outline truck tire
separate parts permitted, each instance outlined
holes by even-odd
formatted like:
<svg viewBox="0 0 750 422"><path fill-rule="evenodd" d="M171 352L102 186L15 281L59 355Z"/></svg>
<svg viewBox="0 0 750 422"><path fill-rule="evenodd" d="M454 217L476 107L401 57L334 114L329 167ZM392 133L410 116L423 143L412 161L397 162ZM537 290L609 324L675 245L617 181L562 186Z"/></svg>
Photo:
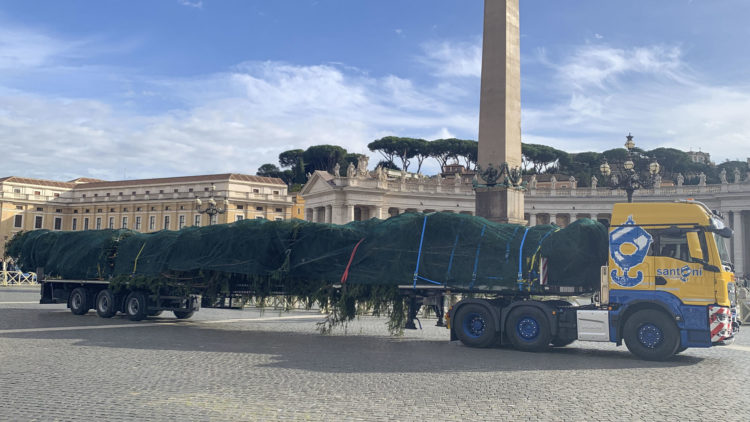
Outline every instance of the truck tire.
<svg viewBox="0 0 750 422"><path fill-rule="evenodd" d="M70 295L68 304L70 309L73 314L78 315L84 315L89 311L90 307L88 295L88 291L83 287L78 287L73 290Z"/></svg>
<svg viewBox="0 0 750 422"><path fill-rule="evenodd" d="M546 315L540 309L529 306L521 306L512 310L507 318L506 329L507 336L513 345L520 351L539 352L549 350L552 339Z"/></svg>
<svg viewBox="0 0 750 422"><path fill-rule="evenodd" d="M131 321L139 321L145 319L148 313L146 296L143 292L135 291L128 295L125 301L125 312Z"/></svg>
<svg viewBox="0 0 750 422"><path fill-rule="evenodd" d="M631 353L644 360L657 361L662 361L674 355L680 345L679 331L672 318L663 312L651 309L644 309L636 312L626 320L623 331L623 336L627 347Z"/></svg>
<svg viewBox="0 0 750 422"><path fill-rule="evenodd" d="M193 316L194 312L195 311L182 311L174 310L173 312L176 318L181 319L187 319Z"/></svg>
<svg viewBox="0 0 750 422"><path fill-rule="evenodd" d="M462 343L471 347L489 347L495 343L497 331L494 318L487 307L476 304L466 304L460 308L454 320L454 328L457 336Z"/></svg>
<svg viewBox="0 0 750 422"><path fill-rule="evenodd" d="M96 311L99 317L104 318L110 318L114 316L117 311L116 301L114 295L110 289L104 289L99 292L96 299Z"/></svg>

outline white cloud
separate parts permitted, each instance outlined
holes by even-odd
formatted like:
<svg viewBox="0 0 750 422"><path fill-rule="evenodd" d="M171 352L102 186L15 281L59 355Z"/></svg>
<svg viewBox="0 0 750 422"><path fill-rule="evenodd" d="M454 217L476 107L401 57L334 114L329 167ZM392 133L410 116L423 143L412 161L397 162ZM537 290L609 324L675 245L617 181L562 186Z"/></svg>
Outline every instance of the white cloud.
<svg viewBox="0 0 750 422"><path fill-rule="evenodd" d="M178 0L178 3L183 6L194 8L199 8L199 9L203 7L203 2L200 0Z"/></svg>
<svg viewBox="0 0 750 422"><path fill-rule="evenodd" d="M0 139L14 159L4 164L4 173L58 179L70 179L84 175L115 180L125 173L131 178L233 171L253 174L262 163L276 163L278 154L284 150L326 143L340 145L351 152L368 153L367 144L378 137L392 134L427 138L436 133L476 133L475 109L457 104L448 104L430 95L429 90L417 87L410 81L393 76L373 78L354 70L333 66L299 66L276 62L244 63L230 72L191 79L152 81L148 91L167 98L177 98L182 107L153 115L135 113L129 108L94 100L46 97L15 91L0 92Z"/></svg>
<svg viewBox="0 0 750 422"><path fill-rule="evenodd" d="M481 41L473 42L451 42L447 41L427 43L422 46L424 55L418 60L432 69L432 73L440 77L481 77L481 72L482 52Z"/></svg>
<svg viewBox="0 0 750 422"><path fill-rule="evenodd" d="M570 151L601 150L621 147L628 132L634 132L638 146L648 149L660 147L672 147L684 150L700 148L712 154L715 159L744 159L748 154L747 145L750 140L750 121L747 117L750 106L750 91L748 87L717 86L693 70L683 58L680 49L676 47L655 46L626 49L586 45L557 62L546 57L546 65L555 73L554 82L546 85L549 101L532 105L525 104L523 110L524 142L543 143Z"/></svg>

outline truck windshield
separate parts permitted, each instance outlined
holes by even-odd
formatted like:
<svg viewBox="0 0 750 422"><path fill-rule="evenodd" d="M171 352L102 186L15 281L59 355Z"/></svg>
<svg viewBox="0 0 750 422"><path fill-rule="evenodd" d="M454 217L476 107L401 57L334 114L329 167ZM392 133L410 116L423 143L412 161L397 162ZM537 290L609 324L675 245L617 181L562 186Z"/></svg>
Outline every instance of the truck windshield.
<svg viewBox="0 0 750 422"><path fill-rule="evenodd" d="M713 236L716 242L718 250L722 264L731 266L731 260L725 243L725 239L716 233L713 233Z"/></svg>

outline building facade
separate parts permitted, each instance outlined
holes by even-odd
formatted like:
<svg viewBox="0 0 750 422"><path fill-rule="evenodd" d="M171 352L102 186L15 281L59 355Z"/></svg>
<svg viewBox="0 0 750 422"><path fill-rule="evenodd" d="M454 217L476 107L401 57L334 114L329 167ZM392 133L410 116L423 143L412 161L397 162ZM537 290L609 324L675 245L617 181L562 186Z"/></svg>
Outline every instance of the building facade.
<svg viewBox="0 0 750 422"><path fill-rule="evenodd" d="M392 177L385 173L373 172L357 172L345 177L338 177L326 172L319 171L314 173L300 194L306 200L305 219L309 221L339 224L373 218L383 219L406 212L431 212L436 211L475 214L474 194L470 176L467 174L452 178L442 177ZM750 182L746 180L715 185L675 186L670 182L661 184L659 188L635 191L634 201L641 202L650 201L655 202L691 198L704 203L710 208L722 213L735 235L727 245L732 255L737 275L750 275ZM530 185L526 191L524 215L528 225L547 224L556 224L563 227L576 219L589 218L609 224L614 203L627 201L625 192L604 187L578 188L575 183L562 187L557 184Z"/></svg>
<svg viewBox="0 0 750 422"><path fill-rule="evenodd" d="M196 226L237 221L243 219L287 220L293 217L294 200L287 193L287 186L281 179L238 174L217 174L209 175L118 181L104 181L93 179L78 179L68 182L12 177L0 178L0 235L3 239L2 246L18 231L39 229L62 230L130 229L142 232L151 232L161 230L178 230L187 226ZM209 216L198 212L196 197L203 201L203 210L212 196L217 202L217 207L226 211L209 222Z"/></svg>

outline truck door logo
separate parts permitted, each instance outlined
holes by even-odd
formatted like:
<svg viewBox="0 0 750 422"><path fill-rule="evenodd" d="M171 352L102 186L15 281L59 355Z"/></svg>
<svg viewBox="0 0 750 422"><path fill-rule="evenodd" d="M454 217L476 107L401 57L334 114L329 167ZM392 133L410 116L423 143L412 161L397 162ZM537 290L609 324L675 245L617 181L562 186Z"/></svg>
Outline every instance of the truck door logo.
<svg viewBox="0 0 750 422"><path fill-rule="evenodd" d="M652 236L645 230L641 226L636 226L631 214L623 225L610 232L610 255L614 263L617 268L611 271L610 276L615 283L623 287L633 287L639 284L643 281L643 272L639 270L636 272L635 277L631 277L630 272L631 269L643 263L648 253L649 248L653 241Z"/></svg>

